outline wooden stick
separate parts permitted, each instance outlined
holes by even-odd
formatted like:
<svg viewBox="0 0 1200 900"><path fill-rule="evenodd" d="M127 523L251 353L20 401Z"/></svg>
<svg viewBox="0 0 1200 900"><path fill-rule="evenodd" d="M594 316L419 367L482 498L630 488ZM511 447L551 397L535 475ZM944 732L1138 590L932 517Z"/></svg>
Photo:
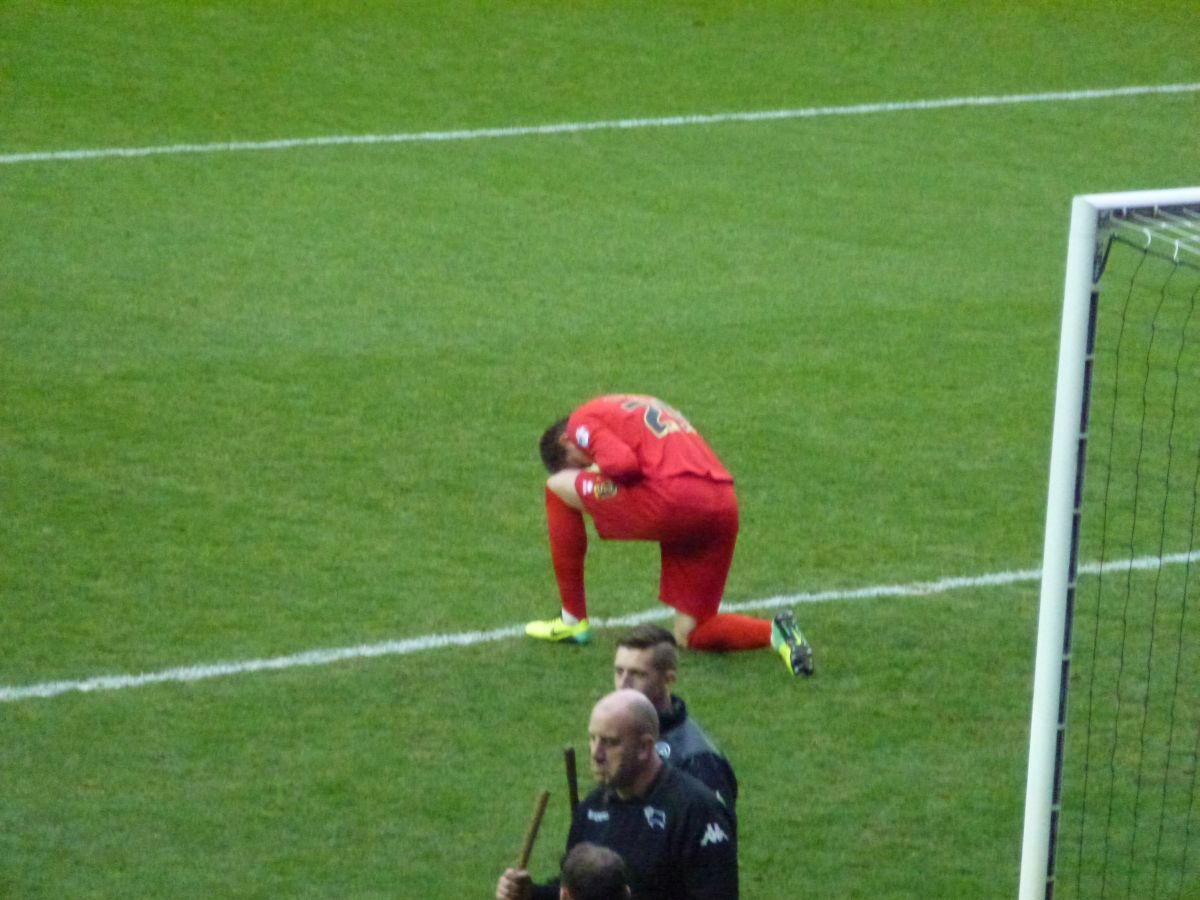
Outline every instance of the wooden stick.
<svg viewBox="0 0 1200 900"><path fill-rule="evenodd" d="M579 802L578 782L577 777L575 748L571 745L567 745L564 749L564 756L570 811L573 818Z"/></svg>
<svg viewBox="0 0 1200 900"><path fill-rule="evenodd" d="M516 865L516 869L526 869L538 831L548 803L549 791L542 789L537 798L533 814L525 835L523 846Z"/></svg>

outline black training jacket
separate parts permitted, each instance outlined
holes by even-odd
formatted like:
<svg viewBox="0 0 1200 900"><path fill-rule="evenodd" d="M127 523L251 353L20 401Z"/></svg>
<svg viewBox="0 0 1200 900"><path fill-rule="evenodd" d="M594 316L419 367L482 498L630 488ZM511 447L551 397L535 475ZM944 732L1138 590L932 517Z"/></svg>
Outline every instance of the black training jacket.
<svg viewBox="0 0 1200 900"><path fill-rule="evenodd" d="M686 704L679 696L671 695L671 709L667 712L659 711L660 737L657 746L660 757L695 777L716 793L734 816L738 789L736 777L730 763L704 731L695 721L689 718Z"/></svg>
<svg viewBox="0 0 1200 900"><path fill-rule="evenodd" d="M585 841L608 847L622 856L629 871L634 900L738 900L737 838L731 814L708 788L692 776L670 765L664 765L645 797L626 801L606 787L597 788L579 804L571 825L566 849ZM558 896L558 883L534 886L534 900L555 900Z"/></svg>

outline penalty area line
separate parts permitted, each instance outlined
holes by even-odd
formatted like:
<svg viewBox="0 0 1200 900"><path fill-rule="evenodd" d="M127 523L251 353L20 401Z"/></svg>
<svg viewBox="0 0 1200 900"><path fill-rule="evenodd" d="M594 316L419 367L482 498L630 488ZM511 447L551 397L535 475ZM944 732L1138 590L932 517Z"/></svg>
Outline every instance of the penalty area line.
<svg viewBox="0 0 1200 900"><path fill-rule="evenodd" d="M0 686L0 703L50 698L73 692L86 693L120 690L167 683L189 683L216 678L327 665L345 661L407 655L419 652L456 647L466 647L523 636L523 626L508 626L490 630L431 635L348 647L312 650L278 657L194 665L141 674L108 675L27 685ZM925 596L965 589L998 587L1039 581L1040 570L1028 569L969 576L946 577L935 581L779 595L762 599L722 604L722 610L731 612L772 609L811 603ZM1200 561L1200 550L1189 552L1080 566L1080 573L1099 574L1145 570ZM593 625L600 629L620 628L670 617L671 612L665 605L629 615L593 620Z"/></svg>
<svg viewBox="0 0 1200 900"><path fill-rule="evenodd" d="M535 125L380 134L334 135L254 141L239 141L21 152L0 154L0 165L173 155L255 151L275 151L311 147L440 142L571 134L599 131L657 128L772 121L977 107L987 107L1037 103L1086 101L1126 97L1200 92L1200 83L1178 83L1016 94L971 96L756 111L680 115Z"/></svg>

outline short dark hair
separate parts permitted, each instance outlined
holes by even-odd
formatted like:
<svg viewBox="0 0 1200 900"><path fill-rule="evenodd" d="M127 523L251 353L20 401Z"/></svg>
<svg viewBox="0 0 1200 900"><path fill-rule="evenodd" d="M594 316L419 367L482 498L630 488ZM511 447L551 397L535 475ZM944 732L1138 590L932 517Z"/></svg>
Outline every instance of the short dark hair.
<svg viewBox="0 0 1200 900"><path fill-rule="evenodd" d="M617 646L640 650L652 649L651 662L658 671L676 671L678 667L677 641L672 632L660 626L652 624L642 624L632 628L618 641Z"/></svg>
<svg viewBox="0 0 1200 900"><path fill-rule="evenodd" d="M566 467L566 450L561 441L561 437L565 434L568 418L564 417L558 420L545 431L541 437L539 445L540 456L547 470L552 474L556 473Z"/></svg>
<svg viewBox="0 0 1200 900"><path fill-rule="evenodd" d="M562 862L562 882L574 900L623 900L628 897L629 883L626 867L620 855L608 848L588 842L582 842L572 847Z"/></svg>

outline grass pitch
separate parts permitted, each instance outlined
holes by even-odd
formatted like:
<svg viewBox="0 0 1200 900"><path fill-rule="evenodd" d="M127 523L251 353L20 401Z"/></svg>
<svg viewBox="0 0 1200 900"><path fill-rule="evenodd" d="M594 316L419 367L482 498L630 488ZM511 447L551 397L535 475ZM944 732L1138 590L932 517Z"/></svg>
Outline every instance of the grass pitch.
<svg viewBox="0 0 1200 900"><path fill-rule="evenodd" d="M586 397L612 389L656 392L686 412L738 478L744 527L727 594L730 601L1037 566L1068 206L1072 194L1195 183L1195 93L552 136L0 164L0 685L23 685L510 625L554 610L534 443L543 426ZM1133 10L1041 3L946 8L924 4L446 4L413 10L386 4L55 4L17 0L0 9L0 153L501 127L1200 81L1188 3ZM583 740L588 704L607 688L613 636L602 631L595 646L568 650L513 641L269 674L0 704L0 895L18 897L485 897L517 848L537 788L556 790L532 863L538 875L555 867L566 829L560 749ZM815 604L797 611L818 652L818 678L793 684L770 654L685 657L682 692L739 772L743 896L1013 897L1018 863L1036 589L1030 584L907 599ZM654 608L654 548L594 543L590 585L596 615Z"/></svg>

